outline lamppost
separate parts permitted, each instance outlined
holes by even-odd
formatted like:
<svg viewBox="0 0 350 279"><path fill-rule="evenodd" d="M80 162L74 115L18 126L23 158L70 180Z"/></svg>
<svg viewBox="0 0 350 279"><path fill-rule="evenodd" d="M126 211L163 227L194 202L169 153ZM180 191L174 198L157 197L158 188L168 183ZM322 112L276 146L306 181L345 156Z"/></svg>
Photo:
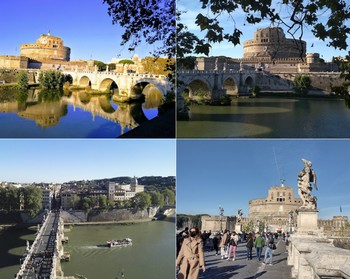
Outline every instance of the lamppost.
<svg viewBox="0 0 350 279"><path fill-rule="evenodd" d="M219 204L220 218L220 230L222 233L222 219L224 212L224 210L222 206L220 205Z"/></svg>

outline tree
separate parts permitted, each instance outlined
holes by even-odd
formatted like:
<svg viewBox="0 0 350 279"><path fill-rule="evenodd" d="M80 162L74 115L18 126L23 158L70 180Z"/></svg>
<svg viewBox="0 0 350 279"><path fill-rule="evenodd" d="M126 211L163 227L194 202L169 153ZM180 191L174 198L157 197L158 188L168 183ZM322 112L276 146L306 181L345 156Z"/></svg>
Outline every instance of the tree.
<svg viewBox="0 0 350 279"><path fill-rule="evenodd" d="M151 202L152 206L156 206L163 207L164 205L164 197L162 193L156 192L151 192L150 194L151 198Z"/></svg>
<svg viewBox="0 0 350 279"><path fill-rule="evenodd" d="M86 211L90 210L91 206L91 199L87 197L84 197L81 202L82 203L81 208L85 211Z"/></svg>
<svg viewBox="0 0 350 279"><path fill-rule="evenodd" d="M174 191L173 191L169 189L165 189L162 191L163 197L164 195L165 204L168 205L168 204L170 205L174 205L175 203L175 195Z"/></svg>
<svg viewBox="0 0 350 279"><path fill-rule="evenodd" d="M129 59L125 59L121 60L117 63L120 64L135 64L134 61L133 61Z"/></svg>
<svg viewBox="0 0 350 279"><path fill-rule="evenodd" d="M27 90L29 86L29 82L27 74L25 71L20 71L17 76L17 87L21 90Z"/></svg>
<svg viewBox="0 0 350 279"><path fill-rule="evenodd" d="M24 210L29 216L33 217L37 215L41 209L42 207L42 194L41 190L37 187L27 187L23 189L24 191Z"/></svg>
<svg viewBox="0 0 350 279"><path fill-rule="evenodd" d="M278 3L274 1L229 0L229 1L214 0L210 1L206 0L198 0L202 5L203 13L198 14L195 22L201 31L205 31L204 37L200 39L188 30L186 26L182 24L180 18L181 12L179 12L179 23L177 26L177 54L180 57L193 52L198 54L202 53L208 55L212 43L219 43L225 40L235 45L240 44L241 31L242 25L259 23L263 20L268 20L275 25L286 27L287 33L295 39L296 44L300 49L300 54L304 53L300 41L302 40L305 28L310 29L316 38L324 41L329 40L328 46L343 50L347 48L347 39L350 33L350 29L346 24L350 17L350 10L348 1L344 0L336 0L332 1L318 0L307 1L299 0L284 0ZM227 17L231 18L233 22L233 28L229 30L225 30L222 23ZM244 22L237 22L234 14L238 11L243 11L245 14ZM324 17L328 18L323 22ZM283 11L288 11L288 13L283 13Z"/></svg>
<svg viewBox="0 0 350 279"><path fill-rule="evenodd" d="M175 15L175 0L162 0L158 1L154 0L137 1L129 0L104 0L103 2L109 4L108 13L112 18L112 23L121 25L125 30L122 36L122 46L129 42L129 51L134 51L136 47L140 44L142 40L149 44L159 44L158 48L152 54L158 57L166 54L167 58L174 57L175 53L176 38L175 33L176 18Z"/></svg>
<svg viewBox="0 0 350 279"><path fill-rule="evenodd" d="M58 89L62 88L65 81L69 81L71 79L67 76L66 78L65 75L58 71L52 70L49 71L44 71L46 72L41 71L39 75L38 80L41 86L45 89Z"/></svg>
<svg viewBox="0 0 350 279"><path fill-rule="evenodd" d="M97 66L99 71L104 71L106 70L106 66L107 66L104 62L96 60L94 60L94 67L95 65Z"/></svg>
<svg viewBox="0 0 350 279"><path fill-rule="evenodd" d="M99 198L99 205L100 209L104 210L108 208L107 199L106 195L100 195Z"/></svg>
<svg viewBox="0 0 350 279"><path fill-rule="evenodd" d="M151 197L148 193L142 192L138 193L137 193L133 199L133 205L135 209L143 210L147 208L151 205Z"/></svg>
<svg viewBox="0 0 350 279"><path fill-rule="evenodd" d="M108 63L109 70L111 70L111 71L116 69L116 64L114 63L110 63L109 65Z"/></svg>
<svg viewBox="0 0 350 279"><path fill-rule="evenodd" d="M307 93L311 86L311 81L310 77L302 75L297 75L294 80L293 83L294 91L298 94L307 94Z"/></svg>
<svg viewBox="0 0 350 279"><path fill-rule="evenodd" d="M175 59L171 58L160 58L148 57L144 57L141 62L143 66L145 72L153 74L163 75L167 75L171 73L168 66L176 64L175 63Z"/></svg>

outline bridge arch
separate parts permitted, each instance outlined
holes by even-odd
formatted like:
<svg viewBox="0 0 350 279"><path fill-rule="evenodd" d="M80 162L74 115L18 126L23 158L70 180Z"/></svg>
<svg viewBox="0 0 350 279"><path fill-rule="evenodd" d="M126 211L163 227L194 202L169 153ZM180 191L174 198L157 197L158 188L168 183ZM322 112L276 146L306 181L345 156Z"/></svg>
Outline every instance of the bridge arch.
<svg viewBox="0 0 350 279"><path fill-rule="evenodd" d="M244 86L247 87L252 88L254 84L253 78L250 76L249 76L245 79Z"/></svg>
<svg viewBox="0 0 350 279"><path fill-rule="evenodd" d="M186 88L190 98L197 96L207 97L211 97L211 91L210 87L207 82L201 79L194 79L189 83L184 91L186 92Z"/></svg>
<svg viewBox="0 0 350 279"><path fill-rule="evenodd" d="M223 89L226 89L226 94L232 96L234 96L238 94L238 86L236 81L233 77L229 77L225 79L223 83Z"/></svg>
<svg viewBox="0 0 350 279"><path fill-rule="evenodd" d="M113 90L113 92L118 89L118 85L117 84L113 79L109 78L104 78L106 79L103 79L99 86L99 90L102 91Z"/></svg>
<svg viewBox="0 0 350 279"><path fill-rule="evenodd" d="M91 86L91 80L86 76L82 76L79 81L79 86L85 87L87 86Z"/></svg>

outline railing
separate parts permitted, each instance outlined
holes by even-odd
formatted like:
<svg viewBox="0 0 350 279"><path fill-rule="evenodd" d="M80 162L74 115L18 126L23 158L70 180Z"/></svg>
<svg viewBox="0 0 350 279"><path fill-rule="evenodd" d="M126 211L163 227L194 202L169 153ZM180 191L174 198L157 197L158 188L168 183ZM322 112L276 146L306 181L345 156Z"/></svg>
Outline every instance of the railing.
<svg viewBox="0 0 350 279"><path fill-rule="evenodd" d="M74 73L91 74L103 75L122 76L143 77L141 78L151 78L166 79L166 76L162 75L150 74L130 73L121 73L110 71L103 71L105 72L97 71L99 72L85 70L85 71L64 70L63 72L69 73L68 72Z"/></svg>

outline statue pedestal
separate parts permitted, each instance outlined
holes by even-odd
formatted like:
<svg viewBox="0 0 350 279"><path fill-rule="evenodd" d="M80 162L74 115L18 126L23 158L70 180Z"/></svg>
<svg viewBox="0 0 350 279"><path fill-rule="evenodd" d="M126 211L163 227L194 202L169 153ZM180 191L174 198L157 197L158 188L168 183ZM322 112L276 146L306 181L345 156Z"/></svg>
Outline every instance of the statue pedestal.
<svg viewBox="0 0 350 279"><path fill-rule="evenodd" d="M297 219L297 233L306 233L311 234L315 233L319 231L318 224L318 210L316 209L305 209L301 208L298 212Z"/></svg>
<svg viewBox="0 0 350 279"><path fill-rule="evenodd" d="M235 227L235 231L237 234L242 233L242 225L240 224L236 224Z"/></svg>

